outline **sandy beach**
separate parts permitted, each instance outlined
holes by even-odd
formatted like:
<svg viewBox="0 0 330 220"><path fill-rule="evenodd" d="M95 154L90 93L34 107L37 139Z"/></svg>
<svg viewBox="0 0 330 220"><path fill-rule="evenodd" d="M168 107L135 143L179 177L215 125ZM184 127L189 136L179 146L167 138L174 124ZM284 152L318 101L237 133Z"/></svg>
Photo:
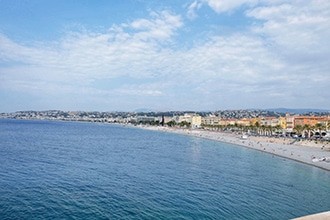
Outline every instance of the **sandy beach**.
<svg viewBox="0 0 330 220"><path fill-rule="evenodd" d="M187 135L199 138L203 138L237 145L253 149L278 156L297 161L314 166L330 171L330 161L325 161L328 157L330 160L330 143L325 141L324 142L311 140L304 140L296 141L290 138L281 138L257 136L248 136L243 138L242 135L235 134L230 132L226 132L210 131L198 129L183 129L164 127L144 126L140 128L164 132L169 132L183 135Z"/></svg>

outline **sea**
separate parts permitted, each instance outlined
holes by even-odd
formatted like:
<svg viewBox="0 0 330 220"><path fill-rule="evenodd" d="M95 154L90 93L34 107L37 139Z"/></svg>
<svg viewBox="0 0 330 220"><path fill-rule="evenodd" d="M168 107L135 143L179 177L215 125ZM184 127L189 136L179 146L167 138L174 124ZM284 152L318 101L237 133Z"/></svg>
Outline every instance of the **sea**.
<svg viewBox="0 0 330 220"><path fill-rule="evenodd" d="M330 172L308 165L239 146L193 137L118 125L78 122L44 121L0 119L0 219L254 219L288 219L330 210Z"/></svg>

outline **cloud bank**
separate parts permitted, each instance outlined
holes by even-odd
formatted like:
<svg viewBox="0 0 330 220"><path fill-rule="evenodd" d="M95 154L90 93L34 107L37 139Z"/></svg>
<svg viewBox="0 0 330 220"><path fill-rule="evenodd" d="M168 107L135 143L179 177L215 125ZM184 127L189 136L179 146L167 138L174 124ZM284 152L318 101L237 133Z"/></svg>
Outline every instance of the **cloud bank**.
<svg viewBox="0 0 330 220"><path fill-rule="evenodd" d="M68 32L56 41L32 42L17 42L11 39L4 33L0 34L0 96L4 97L11 93L24 95L16 96L27 100L25 104L32 108L58 108L72 110L78 109L91 110L131 110L142 107L164 110L173 109L185 109L200 110L211 109L264 107L314 107L330 109L326 95L329 91L330 73L330 2L326 0L307 1L303 0L287 1L270 1L244 0L227 1L203 0L195 1L186 8L186 12L180 14L169 10L157 11L149 11L148 17L113 25L104 31L93 31L82 28L80 31ZM242 15L251 20L250 24L240 31L233 30L226 34L210 32L204 39L199 39L188 48L180 44L178 40L183 29L187 28L188 20L196 20L203 7L208 7L218 14L234 13L238 10L243 10ZM4 111L22 107L13 105Z"/></svg>

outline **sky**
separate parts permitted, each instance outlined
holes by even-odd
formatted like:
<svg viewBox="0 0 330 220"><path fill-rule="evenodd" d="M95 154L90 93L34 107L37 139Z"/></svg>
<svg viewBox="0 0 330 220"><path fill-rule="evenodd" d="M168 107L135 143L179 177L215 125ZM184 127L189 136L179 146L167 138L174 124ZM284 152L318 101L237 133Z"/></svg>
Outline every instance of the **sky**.
<svg viewBox="0 0 330 220"><path fill-rule="evenodd" d="M259 108L260 109L285 107L290 108L307 108L330 109L330 0L144 0L0 0L0 112L11 112L25 110L133 111L142 108L157 111L188 110L197 111Z"/></svg>

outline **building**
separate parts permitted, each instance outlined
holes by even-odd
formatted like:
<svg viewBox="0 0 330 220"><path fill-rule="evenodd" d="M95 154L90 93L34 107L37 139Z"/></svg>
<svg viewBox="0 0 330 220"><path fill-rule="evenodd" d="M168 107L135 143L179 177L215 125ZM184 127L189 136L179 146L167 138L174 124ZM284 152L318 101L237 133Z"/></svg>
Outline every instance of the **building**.
<svg viewBox="0 0 330 220"><path fill-rule="evenodd" d="M241 118L243 119L238 119L236 120L236 124L240 126L250 126L251 124L251 120L246 118Z"/></svg>
<svg viewBox="0 0 330 220"><path fill-rule="evenodd" d="M318 124L321 124L325 126L325 128L328 124L328 117L320 116L321 117L313 116L295 116L294 119L294 125L297 126L303 126L305 125L314 126Z"/></svg>
<svg viewBox="0 0 330 220"><path fill-rule="evenodd" d="M251 118L250 121L250 125L255 126L257 125L257 122L260 126L260 121L262 120L258 117L259 118Z"/></svg>
<svg viewBox="0 0 330 220"><path fill-rule="evenodd" d="M186 122L191 123L192 122L192 118L190 114L185 114L178 117L178 123L182 122Z"/></svg>
<svg viewBox="0 0 330 220"><path fill-rule="evenodd" d="M234 125L238 122L237 121L235 118L224 118L226 119L221 119L220 124L221 125L223 126Z"/></svg>
<svg viewBox="0 0 330 220"><path fill-rule="evenodd" d="M287 128L286 125L286 117L279 117L278 119L278 123L281 127L282 129L286 129Z"/></svg>
<svg viewBox="0 0 330 220"><path fill-rule="evenodd" d="M200 126L202 123L202 118L201 116L196 114L197 115L192 115L191 118L191 123L192 127L200 127Z"/></svg>
<svg viewBox="0 0 330 220"><path fill-rule="evenodd" d="M279 119L275 117L271 116L273 117L262 117L260 121L261 126L270 127L268 126L274 127L278 125L279 125Z"/></svg>
<svg viewBox="0 0 330 220"><path fill-rule="evenodd" d="M210 116L203 117L201 120L202 124L209 125L220 125L220 122L221 118L214 115L208 115Z"/></svg>
<svg viewBox="0 0 330 220"><path fill-rule="evenodd" d="M178 122L180 123L181 122L186 122L191 123L191 126L194 127L199 127L202 123L202 117L200 115L194 114L184 114L183 116L179 116Z"/></svg>
<svg viewBox="0 0 330 220"><path fill-rule="evenodd" d="M295 119L294 121L295 116L291 115L288 113L287 112L285 117L286 125L286 130L290 132L292 131L295 125Z"/></svg>

